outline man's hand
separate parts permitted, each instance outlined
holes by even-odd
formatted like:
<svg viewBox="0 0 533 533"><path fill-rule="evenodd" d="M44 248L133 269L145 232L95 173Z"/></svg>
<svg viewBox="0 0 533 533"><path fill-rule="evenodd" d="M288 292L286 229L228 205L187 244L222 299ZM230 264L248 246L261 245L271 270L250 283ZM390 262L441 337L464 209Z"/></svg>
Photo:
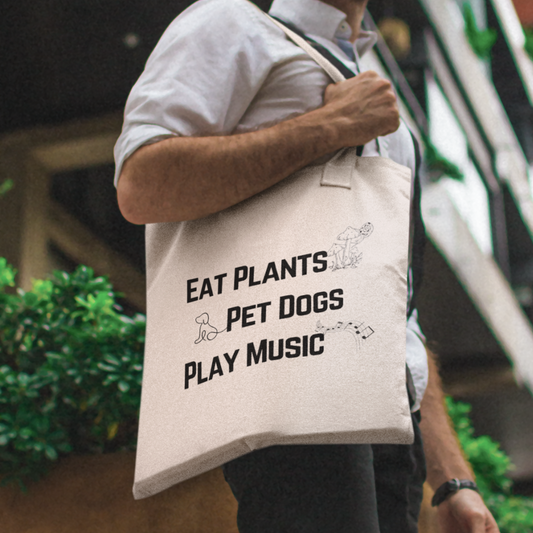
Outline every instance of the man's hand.
<svg viewBox="0 0 533 533"><path fill-rule="evenodd" d="M384 136L394 132L399 128L400 119L396 96L390 82L371 70L337 84L331 84L326 89L324 97L324 106L331 114L330 121L337 127L341 146L354 146L365 144L379 136Z"/></svg>
<svg viewBox="0 0 533 533"><path fill-rule="evenodd" d="M485 505L481 497L477 492L467 489L463 489L448 498L437 507L437 514L441 533L499 533L499 529L492 515Z"/></svg>

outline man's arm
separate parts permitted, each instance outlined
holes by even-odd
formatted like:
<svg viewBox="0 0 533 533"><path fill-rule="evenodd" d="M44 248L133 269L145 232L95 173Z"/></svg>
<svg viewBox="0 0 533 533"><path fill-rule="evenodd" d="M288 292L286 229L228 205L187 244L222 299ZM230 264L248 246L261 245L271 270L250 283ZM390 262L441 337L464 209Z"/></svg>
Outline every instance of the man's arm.
<svg viewBox="0 0 533 533"><path fill-rule="evenodd" d="M445 408L444 397L442 386L433 354L428 351L429 376L427 389L421 404L421 410L422 420L420 426L423 439L427 465L427 480L434 491L444 483L454 478L474 480L474 476L470 467L465 459ZM437 509L442 533L498 533L499 529L490 512L477 492L467 489L462 489L441 503Z"/></svg>
<svg viewBox="0 0 533 533"><path fill-rule="evenodd" d="M376 138L396 131L399 126L399 114L395 96L390 83L373 72L366 72L354 78L327 87L323 107L263 130L231 136L205 137L174 137L140 148L124 164L117 187L118 203L123 216L132 223L143 224L197 219L222 210L246 199L270 187L320 157L344 147L357 146Z"/></svg>

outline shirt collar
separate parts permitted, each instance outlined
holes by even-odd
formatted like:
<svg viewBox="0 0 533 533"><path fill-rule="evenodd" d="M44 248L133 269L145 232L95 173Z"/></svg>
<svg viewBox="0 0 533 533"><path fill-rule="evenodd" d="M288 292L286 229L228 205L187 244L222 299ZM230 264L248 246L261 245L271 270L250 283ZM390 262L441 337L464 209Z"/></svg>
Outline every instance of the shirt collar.
<svg viewBox="0 0 533 533"><path fill-rule="evenodd" d="M269 14L293 23L306 34L318 36L331 41L335 39L349 40L352 32L347 22L345 13L330 5L317 0L274 0L270 9ZM377 35L373 32L361 30L358 38L355 43L355 48L360 58L377 43Z"/></svg>
<svg viewBox="0 0 533 533"><path fill-rule="evenodd" d="M358 38L355 43L355 48L360 58L361 57L374 47L378 40L378 36L376 32L363 30L360 30Z"/></svg>

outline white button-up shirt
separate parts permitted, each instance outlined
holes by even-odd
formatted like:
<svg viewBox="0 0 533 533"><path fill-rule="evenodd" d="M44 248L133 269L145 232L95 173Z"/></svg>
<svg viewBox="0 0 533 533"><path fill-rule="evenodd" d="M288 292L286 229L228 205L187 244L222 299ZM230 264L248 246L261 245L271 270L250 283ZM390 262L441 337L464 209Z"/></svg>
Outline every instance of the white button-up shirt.
<svg viewBox="0 0 533 533"><path fill-rule="evenodd" d="M332 82L327 75L303 50L287 39L284 33L247 0L199 0L183 12L168 27L148 60L144 71L130 93L125 110L123 130L115 146L115 186L118 182L123 162L141 146L174 136L215 136L249 132L267 127L323 106L324 89ZM325 47L350 69L357 71L363 56L376 42L376 34L362 31L354 44L350 43L351 29L343 12L318 0L274 0L269 14L294 24L316 41ZM407 362L415 385L416 401L413 410L418 408L427 384L427 358L415 312L407 322ZM399 130L384 140L390 159L414 169L414 151L408 129L402 124ZM366 144L363 156L379 156L376 141Z"/></svg>

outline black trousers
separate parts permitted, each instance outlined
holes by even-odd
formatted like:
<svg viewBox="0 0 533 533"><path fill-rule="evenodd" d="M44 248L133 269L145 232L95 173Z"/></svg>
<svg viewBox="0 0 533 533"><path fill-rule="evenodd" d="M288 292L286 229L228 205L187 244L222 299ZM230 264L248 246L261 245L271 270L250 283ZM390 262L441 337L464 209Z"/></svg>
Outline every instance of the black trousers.
<svg viewBox="0 0 533 533"><path fill-rule="evenodd" d="M413 445L308 445L274 446L252 452L224 465L224 474L238 502L238 527L240 533L412 533L418 532L417 522L422 498L422 486L425 479L425 463L419 427L420 416L418 412L413 415L415 441Z"/></svg>

